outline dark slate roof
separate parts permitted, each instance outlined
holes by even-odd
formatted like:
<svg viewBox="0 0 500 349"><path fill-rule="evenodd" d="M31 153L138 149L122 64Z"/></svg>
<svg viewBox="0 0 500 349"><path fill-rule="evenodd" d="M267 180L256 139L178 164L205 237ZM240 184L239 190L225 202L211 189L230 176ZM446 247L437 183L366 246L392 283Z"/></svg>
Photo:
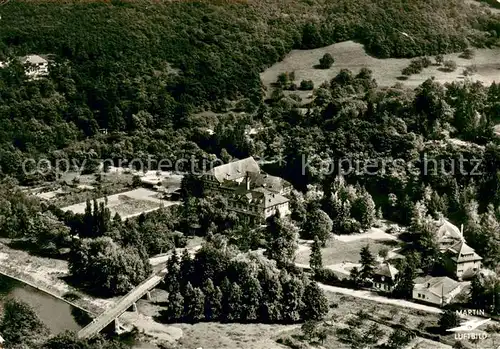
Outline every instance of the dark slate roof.
<svg viewBox="0 0 500 349"><path fill-rule="evenodd" d="M291 184L280 177L272 176L264 173L250 172L249 171L248 176L252 188L256 188L260 187L265 188L271 191L278 193L291 186Z"/></svg>
<svg viewBox="0 0 500 349"><path fill-rule="evenodd" d="M386 263L388 262L382 264L377 268L375 269L374 274L377 275L388 277L392 279L394 279L398 271L396 268L389 263Z"/></svg>

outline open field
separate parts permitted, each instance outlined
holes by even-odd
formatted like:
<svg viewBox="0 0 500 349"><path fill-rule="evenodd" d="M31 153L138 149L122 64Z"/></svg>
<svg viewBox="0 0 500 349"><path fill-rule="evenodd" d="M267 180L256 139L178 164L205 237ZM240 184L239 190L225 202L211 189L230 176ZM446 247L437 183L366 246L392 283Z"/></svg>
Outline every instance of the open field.
<svg viewBox="0 0 500 349"><path fill-rule="evenodd" d="M325 267L331 265L333 265L345 262L358 263L360 258L360 249L368 244L371 252L376 256L380 250L386 248L390 250L398 243L391 240L382 241L365 238L354 240L347 242L341 241L336 239L328 241L326 247L322 249L323 263ZM300 264L309 264L310 249L299 249L297 255L296 262Z"/></svg>
<svg viewBox="0 0 500 349"><path fill-rule="evenodd" d="M279 334L296 329L298 325L241 324L198 323L193 325L181 323L169 325L155 322L152 318L158 314L162 307L154 302L164 303L167 299L166 291L156 289L151 292L152 302L141 300L137 303L139 314L124 313L120 318L121 321L135 325L149 337L148 342L155 345L167 342L172 344L177 343L170 348L189 348L218 349L282 349L285 348L275 342Z"/></svg>
<svg viewBox="0 0 500 349"><path fill-rule="evenodd" d="M434 76L436 80L442 83L464 79L463 72L466 66L475 65L479 71L470 78L474 80L479 80L488 85L495 81L500 81L500 48L492 49L476 49L474 58L469 60L458 57L460 53L444 55L445 60L453 60L458 64L455 72L441 72L438 66L432 66L423 70L420 74L410 76L407 80L397 80L401 75L401 70L409 65L411 59L378 59L368 55L361 44L351 41L347 41L321 48L309 50L293 50L286 56L284 60L273 65L260 75L262 81L270 94L272 90L271 84L276 82L279 73L295 71L295 80L298 85L303 80L313 80L315 88L325 81L329 81L342 69L349 69L355 73L364 67L371 69L379 86L391 86L398 82L410 87L416 87L429 78ZM325 70L313 68L325 53L330 53L336 61L331 68ZM294 91L306 101L311 91Z"/></svg>
<svg viewBox="0 0 500 349"><path fill-rule="evenodd" d="M107 197L107 207L110 209L112 217L117 213L124 219L139 215L144 212L150 212L158 209L163 206L166 207L176 204L176 202L162 200L157 192L142 188L137 189ZM86 202L83 202L62 208L62 210L82 214L85 212ZM106 198L100 198L96 201L99 203L104 202Z"/></svg>

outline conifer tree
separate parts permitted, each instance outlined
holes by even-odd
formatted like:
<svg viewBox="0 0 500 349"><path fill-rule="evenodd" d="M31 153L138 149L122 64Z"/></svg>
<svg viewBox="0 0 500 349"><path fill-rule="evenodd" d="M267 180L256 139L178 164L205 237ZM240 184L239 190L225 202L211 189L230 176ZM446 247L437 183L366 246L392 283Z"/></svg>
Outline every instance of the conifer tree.
<svg viewBox="0 0 500 349"><path fill-rule="evenodd" d="M187 283L192 281L192 277L194 273L194 264L191 256L187 250L185 248L182 254L180 265L180 277L181 289L185 289L184 288L187 284Z"/></svg>
<svg viewBox="0 0 500 349"><path fill-rule="evenodd" d="M259 281L254 275L250 275L243 284L243 300L242 319L249 321L254 321L258 319L260 303L262 299L262 289Z"/></svg>
<svg viewBox="0 0 500 349"><path fill-rule="evenodd" d="M194 288L190 282L188 281L186 285L183 293L184 295L184 314L186 319L189 320L188 316L190 315L190 308L192 303L195 296L195 293Z"/></svg>
<svg viewBox="0 0 500 349"><path fill-rule="evenodd" d="M232 286L231 283L227 277L226 278L225 276L220 285L220 289L222 294L221 303L221 312L220 317L223 321L227 319L231 309L230 310L229 299L230 295Z"/></svg>
<svg viewBox="0 0 500 349"><path fill-rule="evenodd" d="M369 249L369 245L366 245L361 249L360 254L361 260L360 258L361 268L361 278L365 281L373 277L373 274L375 266L375 259L373 255L370 251Z"/></svg>
<svg viewBox="0 0 500 349"><path fill-rule="evenodd" d="M313 272L316 273L323 268L322 254L321 249L321 243L317 235L316 237L315 235L313 244L311 248L310 261L310 267Z"/></svg>
<svg viewBox="0 0 500 349"><path fill-rule="evenodd" d="M186 317L188 321L193 322L197 322L203 319L205 316L204 312L205 308L205 296L200 288L193 288L193 297L187 301L188 303Z"/></svg>
<svg viewBox="0 0 500 349"><path fill-rule="evenodd" d="M220 317L222 302L222 295L221 291L219 287L215 287L211 279L207 279L204 285L203 291L205 295L205 318L210 321L211 320L216 320Z"/></svg>
<svg viewBox="0 0 500 349"><path fill-rule="evenodd" d="M227 320L232 321L237 321L241 319L242 315L243 306L242 305L243 295L242 291L240 287L237 283L232 283L228 297L228 308Z"/></svg>
<svg viewBox="0 0 500 349"><path fill-rule="evenodd" d="M183 319L184 313L184 298L180 292L174 292L169 294L168 299L168 301L167 316L170 321L179 320Z"/></svg>
<svg viewBox="0 0 500 349"><path fill-rule="evenodd" d="M354 287L358 288L360 286L361 282L361 274L358 268L359 267L353 267L350 272L350 280L354 286Z"/></svg>
<svg viewBox="0 0 500 349"><path fill-rule="evenodd" d="M175 249L174 252L167 262L166 266L167 268L167 273L165 277L165 286L166 290L170 293L180 292L181 287L181 283L179 279L181 275L180 272L180 263L179 258Z"/></svg>

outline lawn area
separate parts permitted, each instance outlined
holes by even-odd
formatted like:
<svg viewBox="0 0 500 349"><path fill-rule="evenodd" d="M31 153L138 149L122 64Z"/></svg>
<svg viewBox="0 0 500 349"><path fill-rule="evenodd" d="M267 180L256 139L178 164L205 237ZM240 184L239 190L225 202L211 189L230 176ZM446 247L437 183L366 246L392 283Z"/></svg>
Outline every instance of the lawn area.
<svg viewBox="0 0 500 349"><path fill-rule="evenodd" d="M443 72L438 66L434 65L425 69L419 74L413 75L404 81L400 79L402 70L409 65L411 59L379 59L368 55L361 44L351 41L345 41L321 48L309 50L293 50L281 61L266 69L260 76L263 83L266 87L269 96L274 88L270 85L276 81L279 73L295 71L295 81L298 85L303 80L312 80L316 88L325 81L330 81L342 69L349 69L356 74L363 67L370 68L379 86L392 86L398 82L409 87L416 87L429 78L434 76L436 81L443 83L464 79L463 71L467 67L473 65L477 66L477 72L470 79L482 81L484 84L488 85L495 81L500 81L500 49L475 49L475 56L471 59L460 58L460 53L444 55L444 60L454 60L457 64L457 69L453 72ZM329 53L336 59L331 69L315 69L314 66L318 64L319 60L325 53ZM311 101L307 97L312 91L294 91L289 93L296 93L306 102Z"/></svg>
<svg viewBox="0 0 500 349"><path fill-rule="evenodd" d="M328 241L326 247L322 249L323 262L324 266L336 264L344 262L358 263L359 261L361 248L368 244L371 252L376 256L379 252L381 250L385 248L389 250L397 246L397 241L383 240L375 240L367 238L346 242L335 240L337 239ZM309 264L310 249L304 250L297 252L296 262L300 264Z"/></svg>
<svg viewBox="0 0 500 349"><path fill-rule="evenodd" d="M321 348L328 349L351 349L350 344L340 341L335 333L336 329L346 327L348 320L353 318L361 310L371 315L375 321L370 320L366 320L362 326L363 329L368 328L373 322L377 322L384 334L380 339L383 343L393 331L391 327L377 321L389 321L396 323L406 320L407 325L412 328L417 328L423 320L427 324L432 325L437 322L439 316L421 311L385 304L381 304L371 301L334 293L326 291L326 295L331 305L336 303L337 307L331 307L330 311L327 318L332 326L332 332L324 342ZM422 343L428 345L420 348L433 349L450 348L439 342L426 341L422 338L416 338L412 343L412 346ZM301 330L295 329L281 335L281 337L286 336L296 337L301 335Z"/></svg>

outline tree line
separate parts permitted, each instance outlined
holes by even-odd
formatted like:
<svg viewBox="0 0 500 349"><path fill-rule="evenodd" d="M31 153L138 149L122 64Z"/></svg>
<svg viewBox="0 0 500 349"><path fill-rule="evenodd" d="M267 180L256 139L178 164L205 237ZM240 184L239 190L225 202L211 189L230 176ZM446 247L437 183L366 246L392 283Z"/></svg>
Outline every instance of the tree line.
<svg viewBox="0 0 500 349"><path fill-rule="evenodd" d="M175 254L168 260L164 286L168 293L168 304L161 316L161 321L184 321L188 322L211 321L236 322L291 323L307 320L321 320L328 312L328 302L322 291L314 281L310 281L302 274L287 272L286 269L278 270L273 264L258 256L250 254L243 257L237 257L237 250L225 244L224 239L217 238L205 244L193 257L186 251L180 257Z"/></svg>

